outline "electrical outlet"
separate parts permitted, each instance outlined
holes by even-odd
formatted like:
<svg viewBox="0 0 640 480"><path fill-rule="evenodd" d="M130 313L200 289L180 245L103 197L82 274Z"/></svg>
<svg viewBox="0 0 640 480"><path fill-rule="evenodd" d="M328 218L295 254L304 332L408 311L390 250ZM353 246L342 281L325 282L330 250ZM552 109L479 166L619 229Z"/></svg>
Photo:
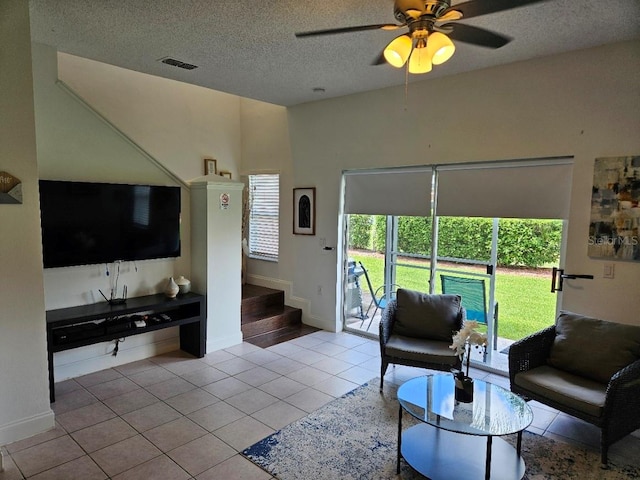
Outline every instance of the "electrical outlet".
<svg viewBox="0 0 640 480"><path fill-rule="evenodd" d="M609 279L613 279L615 274L614 270L614 264L612 263L605 263L604 265L603 274L603 278Z"/></svg>

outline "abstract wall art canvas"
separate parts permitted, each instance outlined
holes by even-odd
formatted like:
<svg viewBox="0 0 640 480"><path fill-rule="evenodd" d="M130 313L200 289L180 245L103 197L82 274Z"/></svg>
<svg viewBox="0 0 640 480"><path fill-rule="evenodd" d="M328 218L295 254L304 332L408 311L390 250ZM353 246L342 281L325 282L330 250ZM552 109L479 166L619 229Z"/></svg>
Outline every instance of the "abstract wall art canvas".
<svg viewBox="0 0 640 480"><path fill-rule="evenodd" d="M604 258L635 261L640 261L640 156L598 158L595 160L588 245L588 256L596 258Z"/></svg>

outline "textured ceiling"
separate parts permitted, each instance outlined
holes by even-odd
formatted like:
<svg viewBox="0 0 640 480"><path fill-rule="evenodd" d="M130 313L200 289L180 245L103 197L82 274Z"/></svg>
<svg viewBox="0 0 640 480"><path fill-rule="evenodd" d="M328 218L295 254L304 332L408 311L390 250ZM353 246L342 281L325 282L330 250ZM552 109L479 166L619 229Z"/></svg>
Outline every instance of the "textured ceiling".
<svg viewBox="0 0 640 480"><path fill-rule="evenodd" d="M234 0L30 0L33 41L57 47L59 51L146 73L190 83L241 96L287 106L311 101L404 84L406 71L385 65L371 66L385 45L399 33L379 30L311 38L295 38L294 32L368 24L394 23L392 0ZM425 75L411 76L410 81L420 81L567 51L581 49L640 37L640 0L549 0L541 3L462 21L512 37L513 41L500 49L492 50L456 42L456 53L449 61ZM189 71L164 64L157 60L169 56L200 67ZM316 87L325 89L324 93L313 92Z"/></svg>

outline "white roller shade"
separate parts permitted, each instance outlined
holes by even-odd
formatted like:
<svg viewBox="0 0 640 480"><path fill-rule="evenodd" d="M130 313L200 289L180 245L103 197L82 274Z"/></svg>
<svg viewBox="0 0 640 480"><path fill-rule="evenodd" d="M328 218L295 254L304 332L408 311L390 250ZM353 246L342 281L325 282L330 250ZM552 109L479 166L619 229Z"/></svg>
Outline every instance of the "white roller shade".
<svg viewBox="0 0 640 480"><path fill-rule="evenodd" d="M500 218L530 218L563 219L568 218L572 179L572 161L565 159L561 161L547 162L511 162L507 164L498 164L447 166L438 167L438 196L436 211L438 216L458 216Z"/></svg>
<svg viewBox="0 0 640 480"><path fill-rule="evenodd" d="M345 208L344 213L351 214L414 216L431 216L431 198L432 170L428 168L398 171L388 170L384 171L349 173L345 173Z"/></svg>

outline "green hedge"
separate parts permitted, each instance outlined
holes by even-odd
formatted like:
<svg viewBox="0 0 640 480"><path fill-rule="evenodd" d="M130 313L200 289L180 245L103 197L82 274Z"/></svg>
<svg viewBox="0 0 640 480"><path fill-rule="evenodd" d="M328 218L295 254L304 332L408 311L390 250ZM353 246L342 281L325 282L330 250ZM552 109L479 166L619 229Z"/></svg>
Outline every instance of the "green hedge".
<svg viewBox="0 0 640 480"><path fill-rule="evenodd" d="M430 255L431 251L432 229L432 222L430 217L398 217L398 246L400 251L410 253L426 255Z"/></svg>
<svg viewBox="0 0 640 480"><path fill-rule="evenodd" d="M373 246L373 250L380 252L384 252L385 248L386 240L386 216L375 216L374 219Z"/></svg>
<svg viewBox="0 0 640 480"><path fill-rule="evenodd" d="M524 266L534 268L557 262L562 230L562 220L500 219L499 224L498 262L499 266ZM439 221L439 239L438 252L439 256L466 259L490 260L493 219L480 218L442 217ZM350 248L360 248L383 252L385 248L386 232L386 216L350 215ZM398 251L415 254L430 255L432 231L431 218L419 217L398 217Z"/></svg>
<svg viewBox="0 0 640 480"><path fill-rule="evenodd" d="M349 220L349 244L351 248L368 250L372 248L371 240L373 217L369 215L350 215Z"/></svg>
<svg viewBox="0 0 640 480"><path fill-rule="evenodd" d="M499 222L500 233L498 247L498 257L500 265L520 265L534 267L539 267L545 264L558 263L562 231L562 221L556 220L528 220L504 219Z"/></svg>

